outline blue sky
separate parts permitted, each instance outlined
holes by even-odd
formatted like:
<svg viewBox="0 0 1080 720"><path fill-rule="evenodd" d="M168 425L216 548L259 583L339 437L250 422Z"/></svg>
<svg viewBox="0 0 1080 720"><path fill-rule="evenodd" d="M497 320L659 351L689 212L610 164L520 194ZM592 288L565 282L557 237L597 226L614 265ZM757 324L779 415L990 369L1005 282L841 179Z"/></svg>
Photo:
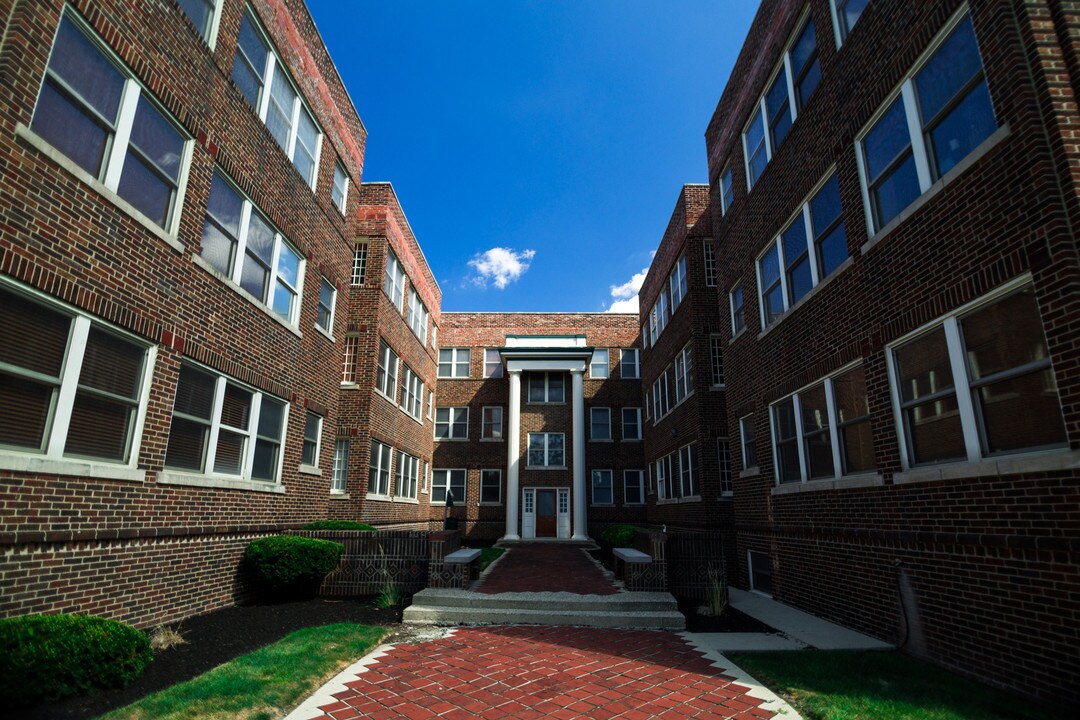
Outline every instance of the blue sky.
<svg viewBox="0 0 1080 720"><path fill-rule="evenodd" d="M759 3L740 0L623 0L344 2L337 0L308 0L308 5L368 131L364 181L391 181L443 292L443 311L602 311L618 299L611 290L623 285L623 301L662 237L682 183L707 183L704 134Z"/></svg>

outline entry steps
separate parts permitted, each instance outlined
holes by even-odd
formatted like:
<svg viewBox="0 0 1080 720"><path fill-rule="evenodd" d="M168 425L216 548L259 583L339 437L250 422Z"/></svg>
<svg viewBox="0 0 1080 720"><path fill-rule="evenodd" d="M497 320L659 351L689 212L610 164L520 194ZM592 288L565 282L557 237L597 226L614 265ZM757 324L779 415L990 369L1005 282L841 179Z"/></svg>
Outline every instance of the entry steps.
<svg viewBox="0 0 1080 720"><path fill-rule="evenodd" d="M488 594L456 589L441 589L429 588L414 594L411 605L404 610L403 621L408 624L445 626L525 624L614 628L685 630L685 617L678 611L676 599L668 592L626 592L610 595L582 595L566 592L515 592Z"/></svg>

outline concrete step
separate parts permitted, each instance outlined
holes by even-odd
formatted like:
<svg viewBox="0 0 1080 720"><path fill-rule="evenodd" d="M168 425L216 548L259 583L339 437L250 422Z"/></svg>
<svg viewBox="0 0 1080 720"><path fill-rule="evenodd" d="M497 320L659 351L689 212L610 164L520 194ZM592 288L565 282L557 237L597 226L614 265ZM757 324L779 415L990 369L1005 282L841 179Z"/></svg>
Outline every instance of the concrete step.
<svg viewBox="0 0 1080 720"><path fill-rule="evenodd" d="M532 610L553 607L566 611L640 612L677 611L677 602L669 592L631 592L612 595L583 595L565 592L533 592L486 594L454 589L442 589L428 588L413 595L413 605L426 606Z"/></svg>
<svg viewBox="0 0 1080 720"><path fill-rule="evenodd" d="M650 611L642 612L597 610L593 611L573 611L558 609L556 605L538 609L420 606L414 604L404 610L404 622L415 625L485 625L526 624L646 629L685 630L685 620L682 614L676 611Z"/></svg>

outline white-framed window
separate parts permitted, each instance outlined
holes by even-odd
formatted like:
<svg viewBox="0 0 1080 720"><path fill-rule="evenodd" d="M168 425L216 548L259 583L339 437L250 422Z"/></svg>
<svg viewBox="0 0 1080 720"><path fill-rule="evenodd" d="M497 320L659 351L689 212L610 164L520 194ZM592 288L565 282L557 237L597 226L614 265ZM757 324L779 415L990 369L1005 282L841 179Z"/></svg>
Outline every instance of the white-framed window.
<svg viewBox="0 0 1080 720"><path fill-rule="evenodd" d="M466 485L467 473L466 469L434 469L432 476L431 497L430 502L434 505L445 505L448 494L452 495L454 504L463 504L466 499Z"/></svg>
<svg viewBox="0 0 1080 720"><path fill-rule="evenodd" d="M399 312L404 312L405 292L405 281L406 275L403 267L392 250L388 247L387 252L384 283L384 292Z"/></svg>
<svg viewBox="0 0 1080 720"><path fill-rule="evenodd" d="M77 458L134 466L137 460L135 451L146 411L155 349L74 309L18 291L0 281L0 409L0 450L30 453L50 459Z"/></svg>
<svg viewBox="0 0 1080 720"><path fill-rule="evenodd" d="M611 470L604 469L602 470L593 470L591 474L591 505L614 505L613 474Z"/></svg>
<svg viewBox="0 0 1080 720"><path fill-rule="evenodd" d="M60 21L30 126L34 133L156 225L175 235L178 229L181 202L191 153L191 139L127 70L72 10L65 8Z"/></svg>
<svg viewBox="0 0 1080 720"><path fill-rule="evenodd" d="M429 389L428 392L427 417L430 421L433 417L434 399L434 395L433 391Z"/></svg>
<svg viewBox="0 0 1080 720"><path fill-rule="evenodd" d="M641 407L625 407L621 409L622 417L622 437L623 441L640 441L642 437Z"/></svg>
<svg viewBox="0 0 1080 720"><path fill-rule="evenodd" d="M865 9L870 0L830 0L830 11L832 16L835 39L837 48L841 46Z"/></svg>
<svg viewBox="0 0 1080 720"><path fill-rule="evenodd" d="M410 288L409 301L406 313L406 322L415 335L419 338L422 344L426 345L427 339L427 331L429 316L429 312L421 299L415 288Z"/></svg>
<svg viewBox="0 0 1080 720"><path fill-rule="evenodd" d="M165 462L166 468L212 475L231 476L273 483L279 480L282 452L288 408L285 402L234 381L217 373L185 361L181 364L177 385Z"/></svg>
<svg viewBox="0 0 1080 720"><path fill-rule="evenodd" d="M654 346L661 335L666 328L670 319L668 288L668 284L665 283L649 315L649 330L648 334L652 345Z"/></svg>
<svg viewBox="0 0 1080 720"><path fill-rule="evenodd" d="M755 468L758 464L755 431L753 420L753 414L740 418L739 422L743 469Z"/></svg>
<svg viewBox="0 0 1080 720"><path fill-rule="evenodd" d="M702 246L703 250L703 265L706 287L716 287L716 268L713 238L706 238L703 242Z"/></svg>
<svg viewBox="0 0 1080 720"><path fill-rule="evenodd" d="M527 402L532 404L541 403L565 403L565 387L564 374L559 372L529 372L527 376Z"/></svg>
<svg viewBox="0 0 1080 720"><path fill-rule="evenodd" d="M409 454L399 450L397 456L397 464L395 476L395 488L394 493L396 497L415 500L417 496L419 469L419 459Z"/></svg>
<svg viewBox="0 0 1080 720"><path fill-rule="evenodd" d="M350 442L349 438L338 438L335 442L331 487L330 493L335 494L344 494L346 490L348 471L348 461Z"/></svg>
<svg viewBox="0 0 1080 720"><path fill-rule="evenodd" d="M721 209L722 215L726 215L730 209L734 202L733 169L729 166L721 173L719 181L719 193L721 201Z"/></svg>
<svg viewBox="0 0 1080 720"><path fill-rule="evenodd" d="M624 505L641 505L645 503L645 474L643 470L624 470Z"/></svg>
<svg viewBox="0 0 1080 720"><path fill-rule="evenodd" d="M752 590L771 596L773 591L771 561L770 554L752 550L747 550L748 568Z"/></svg>
<svg viewBox="0 0 1080 720"><path fill-rule="evenodd" d="M642 325L641 331L643 348L648 349L650 346L649 323L648 321Z"/></svg>
<svg viewBox="0 0 1080 720"><path fill-rule="evenodd" d="M317 326L327 332L332 334L335 304L337 288L324 277L321 277L319 303L317 313Z"/></svg>
<svg viewBox="0 0 1080 720"><path fill-rule="evenodd" d="M590 440L596 441L599 440L607 441L612 439L611 418L611 410L607 407L594 407L590 409Z"/></svg>
<svg viewBox="0 0 1080 720"><path fill-rule="evenodd" d="M430 344L433 349L437 348L437 326L433 322L431 328L431 333Z"/></svg>
<svg viewBox="0 0 1080 720"><path fill-rule="evenodd" d="M971 19L965 5L944 27L895 93L891 96L856 140L856 152L870 236L884 227L998 129Z"/></svg>
<svg viewBox="0 0 1080 720"><path fill-rule="evenodd" d="M179 6L195 28L200 38L207 42L209 46L213 47L220 15L217 11L221 0L177 0Z"/></svg>
<svg viewBox="0 0 1080 720"><path fill-rule="evenodd" d="M710 358L712 387L723 387L725 383L724 379L723 348L724 343L722 336L714 334L710 336Z"/></svg>
<svg viewBox="0 0 1080 720"><path fill-rule="evenodd" d="M627 348L620 351L620 375L622 379L640 379L640 357L639 350L635 348Z"/></svg>
<svg viewBox="0 0 1080 720"><path fill-rule="evenodd" d="M698 477L698 444L695 442L681 447L679 451L679 471L680 475L679 490L683 498L699 497L700 493Z"/></svg>
<svg viewBox="0 0 1080 720"><path fill-rule="evenodd" d="M471 355L470 348L440 348L438 352L438 378L468 378Z"/></svg>
<svg viewBox="0 0 1080 720"><path fill-rule="evenodd" d="M904 468L955 461L975 462L981 459L1065 447L1067 440L1058 392L1035 295L1029 280L1023 277L943 317L888 346L886 356Z"/></svg>
<svg viewBox="0 0 1080 720"><path fill-rule="evenodd" d="M686 255L684 254L675 263L669 276L668 283L670 291L671 305L671 312L673 315L687 294L688 290L688 282L686 264Z"/></svg>
<svg viewBox="0 0 1080 720"><path fill-rule="evenodd" d="M486 406L482 408L482 430L481 439L488 440L503 440L503 408L500 406Z"/></svg>
<svg viewBox="0 0 1080 720"><path fill-rule="evenodd" d="M647 391L644 394L644 419L649 420L651 416L650 413L651 397L651 393Z"/></svg>
<svg viewBox="0 0 1080 720"><path fill-rule="evenodd" d="M674 371L674 405L678 405L693 393L694 389L693 378L693 363L692 344L688 343L676 356L673 363Z"/></svg>
<svg viewBox="0 0 1080 720"><path fill-rule="evenodd" d="M351 333L345 336L343 346L343 357L342 384L357 384L357 373L359 342L359 334Z"/></svg>
<svg viewBox="0 0 1080 720"><path fill-rule="evenodd" d="M494 505L501 504L501 488L502 486L500 469L482 469L480 473L480 504L485 504Z"/></svg>
<svg viewBox="0 0 1080 720"><path fill-rule="evenodd" d="M306 416L301 458L301 464L311 467L318 467L320 455L321 444L322 416L309 410Z"/></svg>
<svg viewBox="0 0 1080 720"><path fill-rule="evenodd" d="M203 229L200 254L202 259L257 301L266 306L288 323L294 324L298 318L303 274L306 262L301 254L223 174L215 167Z"/></svg>
<svg viewBox="0 0 1080 720"><path fill-rule="evenodd" d="M333 203L343 215L346 213L346 207L349 184L349 178L344 168L339 161L335 161L331 193Z"/></svg>
<svg viewBox="0 0 1080 720"><path fill-rule="evenodd" d="M435 440L468 440L468 423L469 407L464 407L437 407L435 411Z"/></svg>
<svg viewBox="0 0 1080 720"><path fill-rule="evenodd" d="M793 37L758 104L758 108L743 132L743 140L748 188L752 188L769 162L778 150L798 115L820 83L821 74L813 19L808 12Z"/></svg>
<svg viewBox="0 0 1080 720"><path fill-rule="evenodd" d="M498 378L503 376L504 372L499 349L494 348L487 348L484 352L484 365L483 378Z"/></svg>
<svg viewBox="0 0 1080 720"><path fill-rule="evenodd" d="M676 453L671 453L655 461L655 474L657 495L659 500L670 500L678 498L677 489L678 485Z"/></svg>
<svg viewBox="0 0 1080 720"><path fill-rule="evenodd" d="M671 389L674 384L674 365L669 365L653 384L652 393L652 407L654 418L654 424L667 415L673 406L671 402Z"/></svg>
<svg viewBox="0 0 1080 720"><path fill-rule="evenodd" d="M360 286L365 284L366 280L366 275L368 251L368 245L367 241L359 241L355 243L351 281L352 286Z"/></svg>
<svg viewBox="0 0 1080 720"><path fill-rule="evenodd" d="M720 491L721 497L729 497L733 495L733 488L730 452L727 438L717 438L717 450Z"/></svg>
<svg viewBox="0 0 1080 720"><path fill-rule="evenodd" d="M250 6L245 11L240 29L238 45L231 77L310 188L315 187L317 160L322 138L322 133L282 64Z"/></svg>
<svg viewBox="0 0 1080 720"><path fill-rule="evenodd" d="M424 384L419 376L414 373L408 365L402 363L402 377L400 407L416 420L422 420Z"/></svg>
<svg viewBox="0 0 1080 720"><path fill-rule="evenodd" d="M529 467L565 467L565 438L563 433L529 433L527 458Z"/></svg>
<svg viewBox="0 0 1080 720"><path fill-rule="evenodd" d="M595 379L605 379L610 376L609 353L608 349L594 349L590 363L589 372L590 378Z"/></svg>
<svg viewBox="0 0 1080 720"><path fill-rule="evenodd" d="M423 478L423 486L421 491L425 494L429 493L430 473L430 466L429 462L425 461L424 463Z"/></svg>
<svg viewBox="0 0 1080 720"><path fill-rule="evenodd" d="M376 390L392 402L396 402L395 398L397 385L397 378L400 360L398 356L384 339L380 338L380 347L378 359Z"/></svg>
<svg viewBox="0 0 1080 720"><path fill-rule="evenodd" d="M373 440L371 444L371 449L369 467L368 495L388 497L390 493L390 485L392 456L393 450L389 445Z"/></svg>
<svg viewBox="0 0 1080 720"><path fill-rule="evenodd" d="M869 408L863 366L859 364L842 370L774 403L770 406L777 482L781 483L840 477L846 475L873 471L876 467L871 433Z"/></svg>
<svg viewBox="0 0 1080 720"><path fill-rule="evenodd" d="M734 337L744 330L746 326L745 319L743 290L739 282L729 292L729 304L731 315L732 336Z"/></svg>

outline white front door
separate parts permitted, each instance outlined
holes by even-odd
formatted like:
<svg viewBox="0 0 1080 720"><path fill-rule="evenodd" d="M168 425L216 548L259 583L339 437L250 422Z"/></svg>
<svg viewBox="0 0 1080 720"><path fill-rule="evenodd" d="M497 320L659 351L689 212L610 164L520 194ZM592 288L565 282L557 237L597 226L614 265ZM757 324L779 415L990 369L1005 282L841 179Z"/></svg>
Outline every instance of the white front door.
<svg viewBox="0 0 1080 720"><path fill-rule="evenodd" d="M551 537L561 539L569 539L571 535L570 504L570 490L566 488L523 488L522 493L522 539L534 539L538 537Z"/></svg>

